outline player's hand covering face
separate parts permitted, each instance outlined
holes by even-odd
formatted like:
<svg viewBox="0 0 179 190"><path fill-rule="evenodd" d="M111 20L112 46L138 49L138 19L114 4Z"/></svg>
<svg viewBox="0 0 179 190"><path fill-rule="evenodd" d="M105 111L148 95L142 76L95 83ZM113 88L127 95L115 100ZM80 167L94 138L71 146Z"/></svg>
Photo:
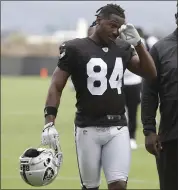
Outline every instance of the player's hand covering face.
<svg viewBox="0 0 179 190"><path fill-rule="evenodd" d="M125 23L125 19L120 17L120 16L113 14L112 15L111 13L110 18L105 19L107 18L99 17L97 20L97 27L99 32L100 30L100 36L102 39L106 44L110 44L111 42L115 42L116 39L119 35L119 28Z"/></svg>
<svg viewBox="0 0 179 190"><path fill-rule="evenodd" d="M126 25L122 25L119 29L119 34L120 38L126 41L135 47L136 46L141 42L141 38L139 34L135 28L132 24L127 23Z"/></svg>

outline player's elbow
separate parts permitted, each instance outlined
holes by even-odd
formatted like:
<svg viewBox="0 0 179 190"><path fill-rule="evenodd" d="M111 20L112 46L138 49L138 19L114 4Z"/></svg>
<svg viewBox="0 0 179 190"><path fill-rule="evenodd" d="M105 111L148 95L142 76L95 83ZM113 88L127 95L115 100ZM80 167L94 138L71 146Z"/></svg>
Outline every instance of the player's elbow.
<svg viewBox="0 0 179 190"><path fill-rule="evenodd" d="M58 85L59 84L54 81L52 81L52 83L50 85L48 93L52 95L55 94L61 94L63 89Z"/></svg>
<svg viewBox="0 0 179 190"><path fill-rule="evenodd" d="M146 81L151 82L155 81L157 78L157 73L153 71L149 72L148 73L143 75L143 77Z"/></svg>
<svg viewBox="0 0 179 190"><path fill-rule="evenodd" d="M157 78L157 72L155 66L152 68L151 67L150 78L151 79L153 80Z"/></svg>
<svg viewBox="0 0 179 190"><path fill-rule="evenodd" d="M145 74L144 73L144 78L147 80L151 80L149 81L153 80L152 81L156 79L157 77L157 71L155 65L153 61L150 62L149 61L147 65L145 65L145 69L143 69L143 70Z"/></svg>

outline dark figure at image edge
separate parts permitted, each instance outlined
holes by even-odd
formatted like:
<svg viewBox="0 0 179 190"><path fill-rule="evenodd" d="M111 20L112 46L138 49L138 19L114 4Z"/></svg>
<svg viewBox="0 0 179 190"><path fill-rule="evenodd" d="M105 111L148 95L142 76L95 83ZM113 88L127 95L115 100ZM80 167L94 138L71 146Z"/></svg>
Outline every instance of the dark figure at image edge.
<svg viewBox="0 0 179 190"><path fill-rule="evenodd" d="M155 155L159 177L160 187L161 190L178 190L178 11L175 16L177 27L175 31L166 37L155 44L150 51L150 53L154 60L157 71L157 79L151 82L144 80L143 82L142 103L142 107L141 114L144 131L145 139L145 145L148 152ZM160 121L158 135L156 132L156 113L158 106L160 109Z"/></svg>

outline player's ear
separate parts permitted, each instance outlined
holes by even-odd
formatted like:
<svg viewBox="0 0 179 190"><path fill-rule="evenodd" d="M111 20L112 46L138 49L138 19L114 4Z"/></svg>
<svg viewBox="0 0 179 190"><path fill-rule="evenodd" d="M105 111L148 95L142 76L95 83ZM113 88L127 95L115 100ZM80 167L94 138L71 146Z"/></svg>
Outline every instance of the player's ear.
<svg viewBox="0 0 179 190"><path fill-rule="evenodd" d="M99 25L100 23L101 18L98 16L96 20L96 25Z"/></svg>

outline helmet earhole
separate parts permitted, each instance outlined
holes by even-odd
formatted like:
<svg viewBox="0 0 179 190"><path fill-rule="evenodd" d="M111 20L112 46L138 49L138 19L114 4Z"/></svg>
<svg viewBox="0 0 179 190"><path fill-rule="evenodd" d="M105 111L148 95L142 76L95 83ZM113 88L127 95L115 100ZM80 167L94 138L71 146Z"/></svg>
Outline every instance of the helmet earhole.
<svg viewBox="0 0 179 190"><path fill-rule="evenodd" d="M24 153L24 157L36 157L40 155L40 152L36 150L38 149L31 148L29 149Z"/></svg>

